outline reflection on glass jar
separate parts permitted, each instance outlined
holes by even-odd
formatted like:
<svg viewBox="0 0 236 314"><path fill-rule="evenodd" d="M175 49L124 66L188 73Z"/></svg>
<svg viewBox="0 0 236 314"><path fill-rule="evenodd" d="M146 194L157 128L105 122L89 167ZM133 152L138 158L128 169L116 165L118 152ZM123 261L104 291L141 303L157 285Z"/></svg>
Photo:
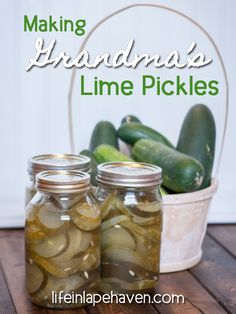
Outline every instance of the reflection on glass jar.
<svg viewBox="0 0 236 314"><path fill-rule="evenodd" d="M112 291L119 293L142 293L151 292L157 283L159 275L161 230L162 228L162 203L159 188L161 181L161 169L155 166L141 163L124 162L120 163L107 163L98 166L98 173L97 180L99 183L97 194L97 198L100 203L101 214L102 218L102 253L101 284L100 291L108 293Z"/></svg>
<svg viewBox="0 0 236 314"><path fill-rule="evenodd" d="M28 165L28 169L29 179L26 187L25 198L25 205L26 207L36 193L35 186L34 188L35 182L35 176L40 172L54 170L65 170L63 171L70 170L80 171L90 173L91 169L90 162L91 164L91 158L81 155L61 154L47 154L35 156L29 159Z"/></svg>
<svg viewBox="0 0 236 314"><path fill-rule="evenodd" d="M62 296L66 294L77 294L82 295L83 291L87 293L93 293L98 291L100 274L100 227L101 223L100 212L91 194L90 176L85 173L73 171L48 171L40 173L36 177L36 188L37 192L27 207L25 228L26 288L32 302L38 305L53 308L72 308L85 305L79 302L77 303L54 302L53 295L61 293Z"/></svg>

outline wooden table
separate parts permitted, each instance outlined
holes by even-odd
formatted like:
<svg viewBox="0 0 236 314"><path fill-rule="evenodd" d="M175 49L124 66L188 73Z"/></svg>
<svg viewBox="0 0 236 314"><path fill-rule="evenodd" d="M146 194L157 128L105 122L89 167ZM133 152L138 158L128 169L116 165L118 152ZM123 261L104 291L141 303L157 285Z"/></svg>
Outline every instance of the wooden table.
<svg viewBox="0 0 236 314"><path fill-rule="evenodd" d="M21 314L36 313L57 313L102 314L126 314L133 313L137 314L172 313L184 314L185 313L236 313L236 225L213 225L208 228L207 235L204 242L204 254L201 263L190 270L176 273L161 275L159 285L156 289L157 293L182 294L185 298L185 304L164 304L160 305L138 304L99 304L95 307L90 306L79 310L69 311L56 311L40 308L30 303L24 289L24 247L23 230L0 230L0 314L5 314L17 313Z"/></svg>

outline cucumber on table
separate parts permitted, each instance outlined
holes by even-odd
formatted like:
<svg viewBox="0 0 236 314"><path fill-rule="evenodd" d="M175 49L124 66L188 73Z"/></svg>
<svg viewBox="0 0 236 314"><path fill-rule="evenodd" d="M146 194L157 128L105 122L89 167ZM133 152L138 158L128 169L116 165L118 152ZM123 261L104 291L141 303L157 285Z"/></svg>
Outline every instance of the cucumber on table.
<svg viewBox="0 0 236 314"><path fill-rule="evenodd" d="M177 150L181 152L189 155L195 158L202 163L204 168L205 174L203 181L199 189L207 188L211 182L212 171L214 160L215 150L216 130L214 118L210 109L206 106L202 104L199 104L192 107L187 114L183 122L177 145Z"/></svg>
<svg viewBox="0 0 236 314"><path fill-rule="evenodd" d="M124 117L121 121L121 125L127 123L135 122L137 123L141 123L140 119L133 115L128 115Z"/></svg>
<svg viewBox="0 0 236 314"><path fill-rule="evenodd" d="M100 145L94 150L93 155L98 163L110 162L121 161L133 161L132 159L127 156L110 145L103 144L101 145Z"/></svg>
<svg viewBox="0 0 236 314"><path fill-rule="evenodd" d="M93 155L89 150L84 150L80 152L80 154L88 157L91 159L91 174L90 172L91 178L91 182L93 186L97 186L96 176L97 172L97 166L98 164Z"/></svg>
<svg viewBox="0 0 236 314"><path fill-rule="evenodd" d="M192 157L185 154L179 152L161 143L151 140L143 139L136 142L132 150L132 154L133 158L137 161L144 162L156 165L162 168L163 172L163 185L173 191L182 193L187 192L195 191L201 186L204 176L204 171L203 167L199 161Z"/></svg>
<svg viewBox="0 0 236 314"><path fill-rule="evenodd" d="M141 139L150 139L164 144L170 147L174 147L173 146L167 138L158 132L151 128L140 123L134 122L130 122L132 123L126 123L120 126L118 130L118 134L119 138L123 140L125 142L130 144L134 144L136 142Z"/></svg>
<svg viewBox="0 0 236 314"><path fill-rule="evenodd" d="M118 141L117 132L114 126L111 122L107 121L101 121L96 124L96 125L92 133L90 141L89 149L92 153L96 147L102 144L107 144L112 146L118 149Z"/></svg>

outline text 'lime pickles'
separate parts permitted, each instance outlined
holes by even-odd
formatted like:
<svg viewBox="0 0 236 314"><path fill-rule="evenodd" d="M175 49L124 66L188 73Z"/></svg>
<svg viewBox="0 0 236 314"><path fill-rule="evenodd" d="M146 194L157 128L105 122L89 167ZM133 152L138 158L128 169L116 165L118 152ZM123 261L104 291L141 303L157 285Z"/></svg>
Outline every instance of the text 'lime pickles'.
<svg viewBox="0 0 236 314"><path fill-rule="evenodd" d="M181 95L192 96L190 95L202 96L206 95L215 96L219 93L219 87L218 89L219 82L215 80L206 81L204 80L195 80L193 76L189 76L187 80L182 79L178 74L175 79L171 80L162 80L160 76L156 77L151 75L143 75L141 78L141 86L140 91L142 95L156 95L177 96ZM80 75L80 91L81 95L86 96L100 96L107 95L105 96L117 95L132 96L135 92L135 87L134 83L130 80L116 81L109 81L100 79L95 76L92 81L86 81L85 75Z"/></svg>

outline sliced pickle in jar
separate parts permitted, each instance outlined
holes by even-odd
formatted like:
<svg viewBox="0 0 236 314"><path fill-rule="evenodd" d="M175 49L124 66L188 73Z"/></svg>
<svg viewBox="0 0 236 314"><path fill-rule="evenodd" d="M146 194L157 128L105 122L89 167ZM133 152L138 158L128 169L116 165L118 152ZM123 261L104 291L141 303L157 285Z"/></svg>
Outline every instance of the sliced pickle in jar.
<svg viewBox="0 0 236 314"><path fill-rule="evenodd" d="M130 219L125 215L120 215L115 217L114 217L107 220L102 223L101 227L102 231L106 231L105 230L114 226L120 226L118 225L125 221L127 221Z"/></svg>
<svg viewBox="0 0 236 314"><path fill-rule="evenodd" d="M25 232L26 242L33 242L41 240L45 237L45 234L35 223L26 221L25 228Z"/></svg>
<svg viewBox="0 0 236 314"><path fill-rule="evenodd" d="M26 289L29 294L33 294L40 290L44 284L46 279L45 276L45 275L41 269L36 265L32 263L26 263Z"/></svg>
<svg viewBox="0 0 236 314"><path fill-rule="evenodd" d="M68 240L68 244L65 250L60 254L53 258L53 261L58 262L66 261L70 259L80 252L81 249L80 248L82 241L82 231L75 227L70 227L67 232Z"/></svg>
<svg viewBox="0 0 236 314"><path fill-rule="evenodd" d="M119 286L122 290L123 289L130 292L143 290L147 290L147 291L155 288L156 282L155 280L140 280L132 282L128 282L118 279L115 277L113 278L108 278L102 279L102 285L106 284L117 287L115 290L118 288L120 291Z"/></svg>
<svg viewBox="0 0 236 314"><path fill-rule="evenodd" d="M63 212L58 209L54 207L50 208L49 205L40 206L36 214L36 221L39 227L46 233L53 233L58 232L64 230L68 227L68 223L69 217L67 214L63 215Z"/></svg>
<svg viewBox="0 0 236 314"><path fill-rule="evenodd" d="M149 250L153 247L153 245L157 246L157 244L149 239L149 238L141 236L141 235L136 233L134 236L136 243L137 243L136 250L142 254L146 255L149 254Z"/></svg>
<svg viewBox="0 0 236 314"><path fill-rule="evenodd" d="M133 215L132 219L133 223L140 225L147 226L148 226L156 222L156 218L146 218L134 215Z"/></svg>
<svg viewBox="0 0 236 314"><path fill-rule="evenodd" d="M96 206L91 205L84 203L78 203L72 207L70 215L75 225L79 228L83 230L88 231L95 229L100 226L101 222L100 212L99 211Z"/></svg>
<svg viewBox="0 0 236 314"><path fill-rule="evenodd" d="M93 244L93 234L90 233L92 232L82 231L80 247L79 248L79 252L83 252L87 250L89 247L89 246Z"/></svg>
<svg viewBox="0 0 236 314"><path fill-rule="evenodd" d="M112 247L108 248L102 252L102 259L105 263L106 262L114 263L119 265L120 262L128 262L134 264L140 265L141 266L145 265L145 266L148 270L152 270L152 265L148 260L146 256L141 254L140 252L134 251L128 248L118 246L116 247Z"/></svg>
<svg viewBox="0 0 236 314"><path fill-rule="evenodd" d="M121 222L120 221L120 226L121 224L124 228L125 227L131 231L135 233L137 233L143 236L147 236L147 233L145 228L141 227L140 226L135 224L131 221L128 219L129 220L125 220Z"/></svg>
<svg viewBox="0 0 236 314"><path fill-rule="evenodd" d="M136 205L131 205L127 206L127 208L130 212L136 216L142 217L145 218L153 218L158 217L160 209L160 206L155 205L157 204L144 203L140 203Z"/></svg>
<svg viewBox="0 0 236 314"><path fill-rule="evenodd" d="M51 298L52 296L52 291L59 293L60 291L64 291L64 293L68 293L77 289L84 285L84 280L80 275L76 274L62 279L56 278L48 273L47 278L47 282L46 286L36 293L33 297L33 301L37 304L41 305L43 303L48 302L52 302Z"/></svg>
<svg viewBox="0 0 236 314"><path fill-rule="evenodd" d="M102 219L104 219L107 215L108 217L108 215L113 208L114 210L115 199L116 201L116 193L111 193L105 200L100 207L101 215Z"/></svg>
<svg viewBox="0 0 236 314"><path fill-rule="evenodd" d="M122 267L122 265L106 263L103 263L101 268L102 278L111 278L115 277L118 279L124 280L128 282L132 282L139 279L142 279L142 277L141 277L130 269L128 268Z"/></svg>
<svg viewBox="0 0 236 314"><path fill-rule="evenodd" d="M42 257L49 258L55 256L59 254L65 249L68 244L69 240L67 236L64 234L60 234L53 236L49 236L45 237L42 241L34 245L32 249L40 256Z"/></svg>
<svg viewBox="0 0 236 314"><path fill-rule="evenodd" d="M153 242L157 242L157 235L161 233L160 232L156 223L151 225L146 225L142 227L141 226L136 224L129 220L125 221L119 222L121 223L119 224L128 229L128 230L134 234L138 234L149 239Z"/></svg>
<svg viewBox="0 0 236 314"><path fill-rule="evenodd" d="M120 246L127 247L131 249L135 249L136 244L134 239L130 233L124 228L120 226L116 225L112 228L109 228L102 232L101 238L102 248L103 249L114 246Z"/></svg>
<svg viewBox="0 0 236 314"><path fill-rule="evenodd" d="M146 268L145 265L139 265L123 261L119 261L119 265L118 266L123 268L129 271L130 275L138 277L143 279L158 280L159 275L158 271L158 267L159 266L155 265L155 269L151 270ZM102 264L105 265L106 263Z"/></svg>
<svg viewBox="0 0 236 314"><path fill-rule="evenodd" d="M79 271L83 271L90 270L90 269L98 267L100 260L99 256L94 248L93 252L86 252L81 256L77 258L72 258L69 260L58 260L56 256L56 258L46 259L38 255L34 252L30 252L29 255L29 260L31 260L39 265L46 271L56 277L61 278L65 278L78 272Z"/></svg>

